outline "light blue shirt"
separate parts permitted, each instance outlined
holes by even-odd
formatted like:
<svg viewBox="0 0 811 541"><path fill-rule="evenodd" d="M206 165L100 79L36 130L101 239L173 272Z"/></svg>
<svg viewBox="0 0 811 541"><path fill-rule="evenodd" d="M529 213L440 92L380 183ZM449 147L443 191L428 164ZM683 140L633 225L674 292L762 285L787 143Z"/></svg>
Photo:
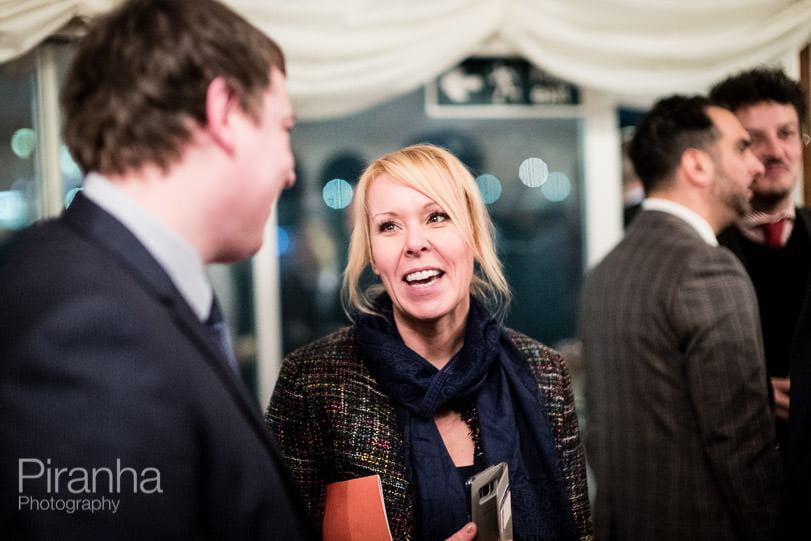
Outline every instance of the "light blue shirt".
<svg viewBox="0 0 811 541"><path fill-rule="evenodd" d="M167 225L148 211L124 191L101 175L96 173L89 173L84 181L83 193L92 201L122 223L144 246L163 268L183 297L201 321L205 321L208 317L213 299L213 291L205 271L205 267L200 257L191 245Z"/></svg>
<svg viewBox="0 0 811 541"><path fill-rule="evenodd" d="M708 244L714 246L718 246L718 242L715 234L709 223L699 215L690 209L672 201L660 198L646 198L642 204L642 210L654 210L664 212L675 216L687 222L701 237Z"/></svg>

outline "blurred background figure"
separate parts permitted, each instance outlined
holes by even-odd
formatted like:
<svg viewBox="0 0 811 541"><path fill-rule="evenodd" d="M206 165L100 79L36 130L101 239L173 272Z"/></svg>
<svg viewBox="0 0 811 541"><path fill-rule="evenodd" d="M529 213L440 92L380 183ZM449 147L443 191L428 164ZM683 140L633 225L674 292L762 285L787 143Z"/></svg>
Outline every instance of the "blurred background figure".
<svg viewBox="0 0 811 541"><path fill-rule="evenodd" d="M758 68L731 76L711 89L711 98L734 112L751 137L753 152L764 165L764 172L753 185L752 210L718 235L719 242L733 251L743 263L754 285L758 299L768 375L770 379L776 419L777 437L785 459L787 450L790 385L789 358L792 339L806 289L811 262L811 209L795 205L793 192L802 172L802 155L806 125L807 99L799 83L777 69Z"/></svg>
<svg viewBox="0 0 811 541"><path fill-rule="evenodd" d="M774 421L769 405L755 293L742 265L728 250L719 247L715 235L749 210L750 187L764 167L749 148L749 136L732 113L700 97L673 96L659 101L641 122L628 152L649 196L621 242L588 274L582 291L579 328L583 343L588 458L596 480L595 537L602 540L715 541L722 539L776 539L781 465L774 441Z"/></svg>

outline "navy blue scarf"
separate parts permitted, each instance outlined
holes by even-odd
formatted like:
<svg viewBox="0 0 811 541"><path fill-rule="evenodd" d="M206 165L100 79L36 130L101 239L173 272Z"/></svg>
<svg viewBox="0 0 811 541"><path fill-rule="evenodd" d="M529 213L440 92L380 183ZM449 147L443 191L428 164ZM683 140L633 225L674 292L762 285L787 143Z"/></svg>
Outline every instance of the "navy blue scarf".
<svg viewBox="0 0 811 541"><path fill-rule="evenodd" d="M447 452L434 422L434 414L443 406L458 411L474 401L478 411L482 447L487 465L505 461L509 465L515 541L577 539L571 508L560 470L558 453L538 388L538 384L525 358L516 348L503 329L473 297L462 348L441 371L405 345L395 326L389 296L381 295L377 308L383 317L364 315L356 319L355 328L359 343L373 375L395 403L402 427L411 485L418 508L417 536L425 541L444 540L468 521L466 497L455 467Z"/></svg>

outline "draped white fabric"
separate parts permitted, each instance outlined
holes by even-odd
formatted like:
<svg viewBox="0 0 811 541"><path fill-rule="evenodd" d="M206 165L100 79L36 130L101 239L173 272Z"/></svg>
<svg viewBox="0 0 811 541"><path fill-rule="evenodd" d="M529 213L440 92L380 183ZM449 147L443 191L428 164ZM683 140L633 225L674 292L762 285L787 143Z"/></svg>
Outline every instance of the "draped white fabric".
<svg viewBox="0 0 811 541"><path fill-rule="evenodd" d="M419 86L488 43L497 43L565 80L617 97L621 101L636 102L676 91L701 91L727 73L762 63L771 63L799 50L811 40L811 0L225 0L280 43L288 56L289 88L300 119L332 118L364 109ZM76 16L88 18L116 4L120 0L0 0L0 62L22 54Z"/></svg>
<svg viewBox="0 0 811 541"><path fill-rule="evenodd" d="M87 19L118 4L120 0L0 0L0 62L4 62L27 52L49 36L59 31L75 17Z"/></svg>

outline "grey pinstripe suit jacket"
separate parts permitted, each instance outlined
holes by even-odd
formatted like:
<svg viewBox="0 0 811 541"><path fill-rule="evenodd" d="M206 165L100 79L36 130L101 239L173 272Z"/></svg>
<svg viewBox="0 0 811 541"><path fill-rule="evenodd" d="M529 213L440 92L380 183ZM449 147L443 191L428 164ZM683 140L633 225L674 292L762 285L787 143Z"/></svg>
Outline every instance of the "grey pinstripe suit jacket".
<svg viewBox="0 0 811 541"><path fill-rule="evenodd" d="M774 442L774 421L768 400L762 344L755 293L744 268L729 249L707 245L685 221L664 212L645 211L638 215L624 239L588 276L581 295L580 326L586 375L586 438L588 459L595 475L597 492L594 513L596 539L630 540L690 540L775 539L781 470Z"/></svg>

